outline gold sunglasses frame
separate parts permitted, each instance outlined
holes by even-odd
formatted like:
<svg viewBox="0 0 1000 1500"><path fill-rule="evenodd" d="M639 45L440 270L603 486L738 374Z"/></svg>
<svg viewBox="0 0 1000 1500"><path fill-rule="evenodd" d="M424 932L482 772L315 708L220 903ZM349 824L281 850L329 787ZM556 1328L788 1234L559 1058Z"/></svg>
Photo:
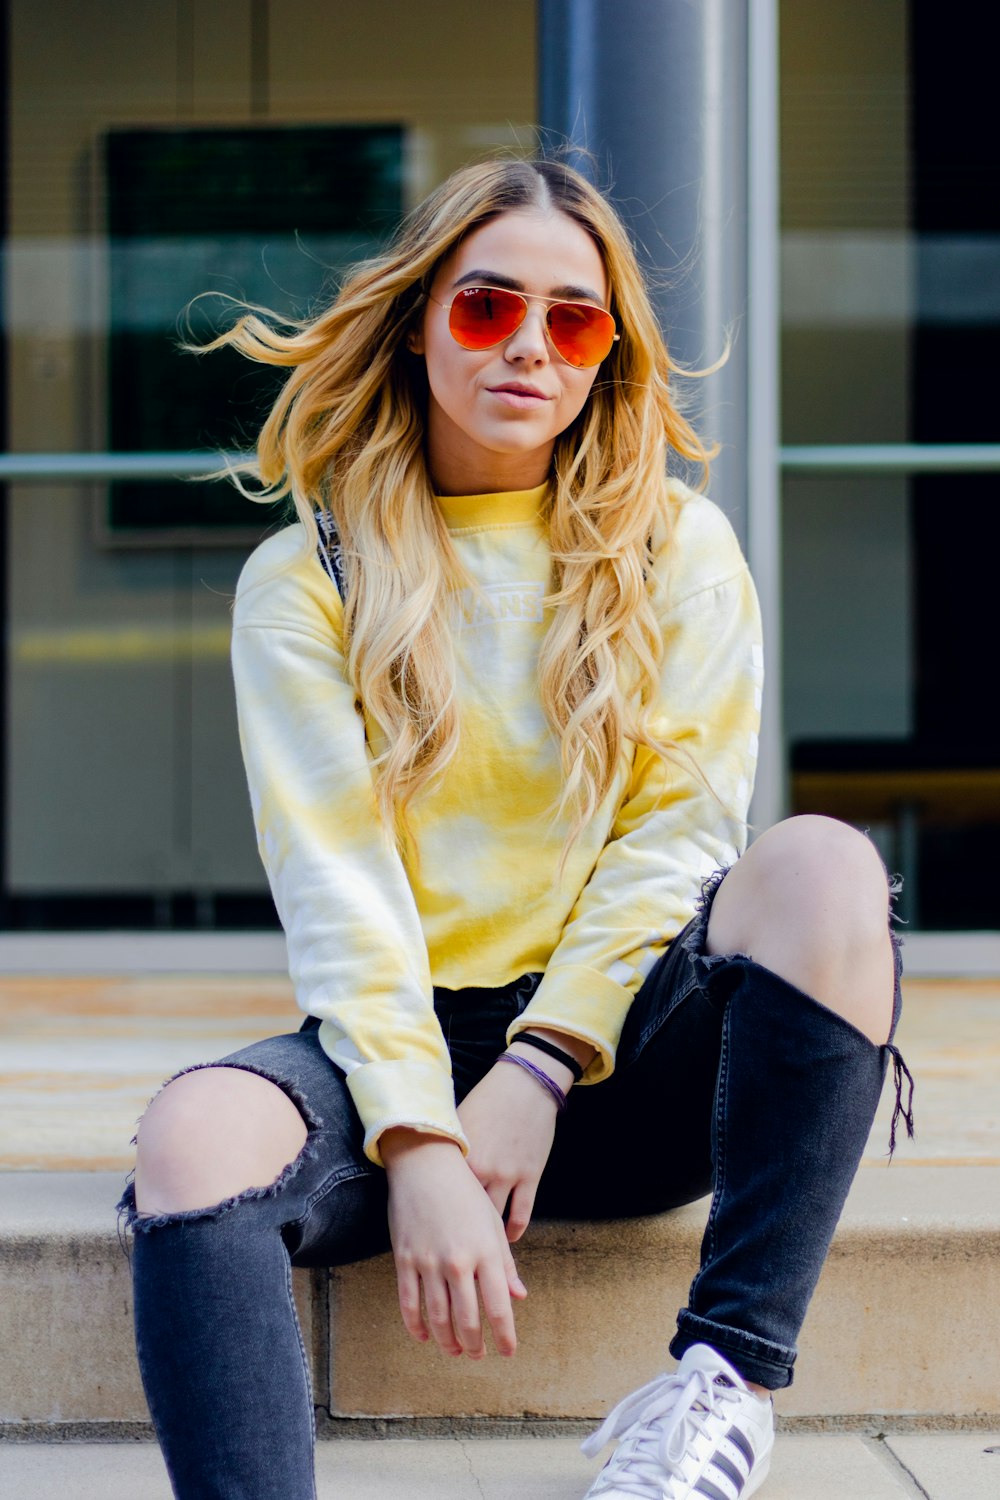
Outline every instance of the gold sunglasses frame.
<svg viewBox="0 0 1000 1500"><path fill-rule="evenodd" d="M491 344L482 346L481 350L468 352L483 352L487 349L494 348L508 339L522 326L532 302L538 302L551 306L586 307L602 313L609 317L615 330L611 344L621 341L617 323L611 313L599 304L584 300L543 296L525 293L510 287L500 287L478 282L466 287L459 287L447 305L426 292L427 299L450 314L454 304L462 294L474 291L487 291L504 293L523 300L525 307L524 316L511 332L500 337ZM576 366L563 355L554 340L546 316L544 323L547 338L561 358L573 368L587 369L594 368L605 360L611 352L611 347L595 365ZM460 347L464 347L457 338Z"/></svg>

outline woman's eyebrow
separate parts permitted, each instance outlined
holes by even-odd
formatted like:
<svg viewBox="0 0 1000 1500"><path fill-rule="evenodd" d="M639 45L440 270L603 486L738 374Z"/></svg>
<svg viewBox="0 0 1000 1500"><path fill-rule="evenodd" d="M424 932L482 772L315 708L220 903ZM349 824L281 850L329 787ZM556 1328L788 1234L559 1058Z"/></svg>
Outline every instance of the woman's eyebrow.
<svg viewBox="0 0 1000 1500"><path fill-rule="evenodd" d="M526 288L524 284L509 276L486 269L474 269L451 283L454 290L468 284L485 285L526 293ZM604 307L604 300L598 292L590 288L571 285L550 288L550 294L553 298L577 301L590 301Z"/></svg>

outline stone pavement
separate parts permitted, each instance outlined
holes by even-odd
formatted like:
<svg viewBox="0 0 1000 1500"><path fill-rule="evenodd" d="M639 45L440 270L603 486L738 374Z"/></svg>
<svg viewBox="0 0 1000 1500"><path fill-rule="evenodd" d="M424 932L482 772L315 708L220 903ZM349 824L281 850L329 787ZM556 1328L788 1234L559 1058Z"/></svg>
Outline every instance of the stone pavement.
<svg viewBox="0 0 1000 1500"><path fill-rule="evenodd" d="M514 1438L506 1439L333 1440L318 1445L318 1500L511 1500L580 1500L597 1465L581 1457L576 1439L569 1438ZM847 1434L779 1434L770 1476L760 1493L765 1500L996 1500L1000 1492L1000 1432L910 1434L871 1438ZM152 1444L41 1444L0 1442L0 1495L43 1500L169 1500L170 1490L158 1451Z"/></svg>

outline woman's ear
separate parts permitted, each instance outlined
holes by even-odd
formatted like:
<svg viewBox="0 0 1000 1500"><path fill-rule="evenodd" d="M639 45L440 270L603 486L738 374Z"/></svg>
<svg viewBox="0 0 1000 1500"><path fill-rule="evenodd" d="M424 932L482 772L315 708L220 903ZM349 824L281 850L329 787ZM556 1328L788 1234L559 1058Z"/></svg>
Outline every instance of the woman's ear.
<svg viewBox="0 0 1000 1500"><path fill-rule="evenodd" d="M425 352L422 330L415 328L408 333L406 340L406 346L410 353L421 355Z"/></svg>

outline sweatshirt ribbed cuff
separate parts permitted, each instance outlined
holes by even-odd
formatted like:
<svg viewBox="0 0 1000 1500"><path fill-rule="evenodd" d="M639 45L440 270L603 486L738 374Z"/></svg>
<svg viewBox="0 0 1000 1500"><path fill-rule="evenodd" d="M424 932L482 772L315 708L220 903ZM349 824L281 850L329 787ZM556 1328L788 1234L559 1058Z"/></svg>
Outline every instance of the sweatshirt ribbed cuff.
<svg viewBox="0 0 1000 1500"><path fill-rule="evenodd" d="M360 1064L346 1074L346 1083L363 1125L365 1154L375 1165L383 1165L379 1145L380 1136L389 1128L404 1127L452 1140L468 1155L469 1146L456 1112L453 1082L450 1073L424 1063L394 1059Z"/></svg>
<svg viewBox="0 0 1000 1500"><path fill-rule="evenodd" d="M610 1075L614 1068L616 1052L625 1018L633 999L633 993L599 971L580 965L558 967L547 970L535 994L524 1011L512 1022L507 1034L508 1044L519 1033L530 1028L544 1027L562 1032L594 1046L598 1052L585 1071L582 1083L597 1083Z"/></svg>

